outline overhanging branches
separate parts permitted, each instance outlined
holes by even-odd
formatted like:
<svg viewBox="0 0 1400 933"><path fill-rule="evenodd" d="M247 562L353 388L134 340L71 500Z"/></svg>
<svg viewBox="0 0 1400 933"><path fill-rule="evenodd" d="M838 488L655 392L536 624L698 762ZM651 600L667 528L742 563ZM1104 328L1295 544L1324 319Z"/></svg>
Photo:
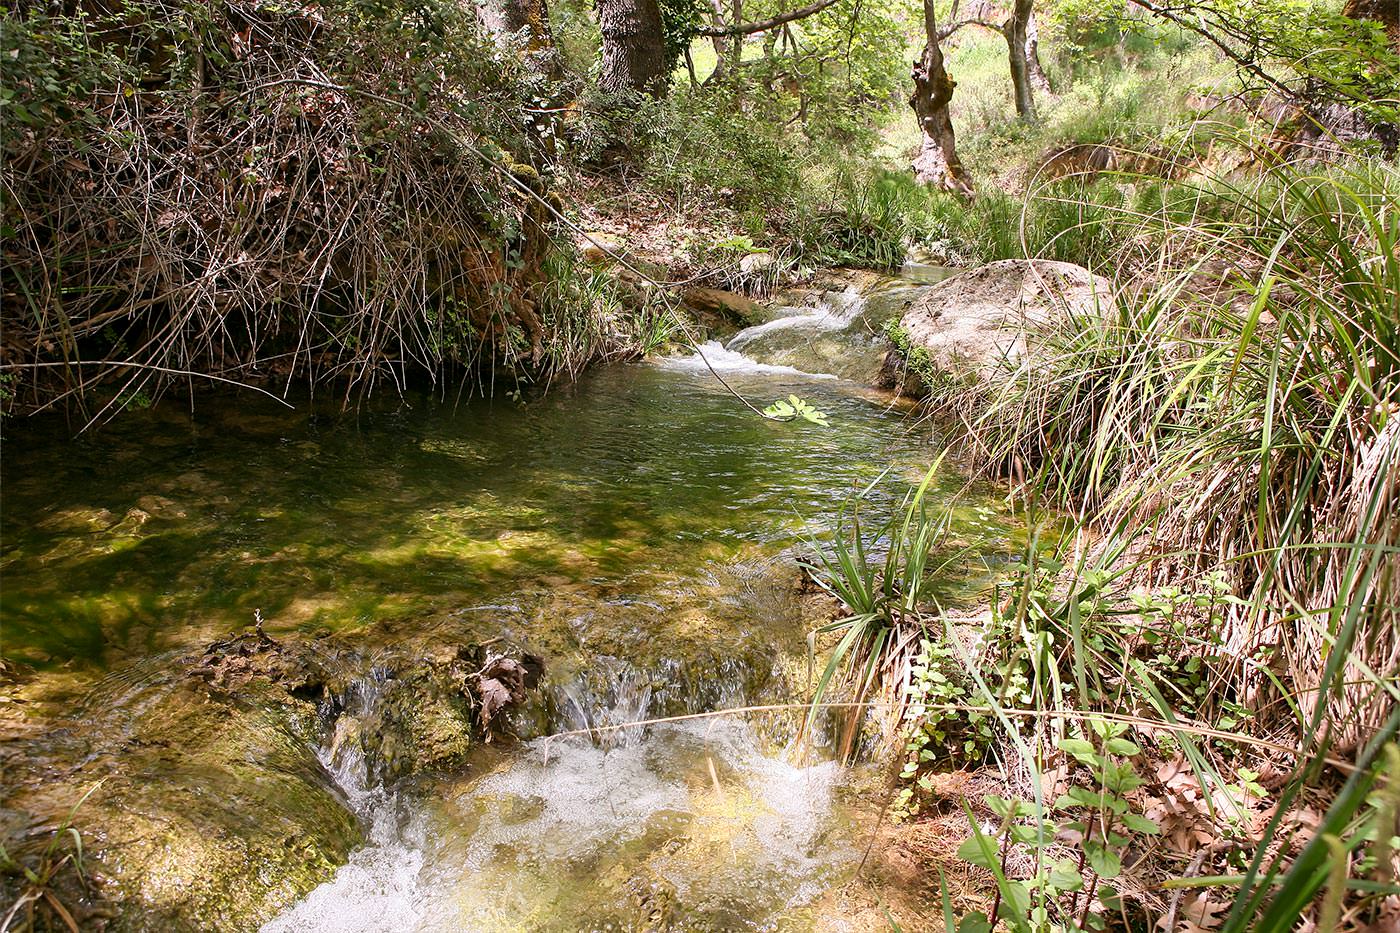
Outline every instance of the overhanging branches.
<svg viewBox="0 0 1400 933"><path fill-rule="evenodd" d="M713 26L703 27L697 30L698 35L710 37L729 37L752 34L767 31L791 22L812 16L834 5L837 0L818 0L808 5L761 21L746 23L742 23L726 26Z"/></svg>

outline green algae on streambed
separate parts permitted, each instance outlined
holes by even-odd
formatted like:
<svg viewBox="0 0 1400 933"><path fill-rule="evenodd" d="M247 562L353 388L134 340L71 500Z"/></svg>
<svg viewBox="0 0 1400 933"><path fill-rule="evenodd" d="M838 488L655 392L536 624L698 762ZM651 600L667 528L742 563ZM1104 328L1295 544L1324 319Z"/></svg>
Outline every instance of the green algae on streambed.
<svg viewBox="0 0 1400 933"><path fill-rule="evenodd" d="M62 440L63 425L9 424L3 468L5 538L0 556L6 657L25 664L97 663L200 643L246 626L258 609L272 631L349 628L381 619L487 603L533 604L574 587L626 596L699 581L713 564L772 553L821 532L842 500L892 465L897 477L914 478L929 455L919 435L876 399L813 380L738 380L761 401L797 391L831 415L831 429L758 420L704 376L627 365L602 371L522 407L503 400L455 405L426 398L341 415L331 403L285 411L258 397L201 401L193 418L172 404L130 414L76 441ZM954 509L954 537L1005 554L1016 532L986 497L961 496ZM940 489L950 499L964 484L950 473ZM880 490L886 500L903 492L890 484Z"/></svg>
<svg viewBox="0 0 1400 933"><path fill-rule="evenodd" d="M461 664L453 647L499 640L545 656L554 693L516 725L526 736L618 714L617 684L639 671L650 715L794 697L809 624L794 586L793 554L830 533L840 502L888 470L869 508L891 510L933 457L921 430L887 399L847 383L771 373L728 373L730 384L761 403L796 392L830 415L831 428L762 421L743 408L706 373L646 364L607 368L524 405L502 399L454 403L421 395L344 412L335 403L302 401L293 412L256 397L202 397L193 417L172 402L134 413L72 441L65 425L39 420L6 425L0 626L10 677L0 720L6 787L0 810L5 835L42 835L94 779L107 781L78 817L121 909L118 929L245 928L268 919L326 877L361 835L315 751L348 678L380 669L400 685L393 753L374 749L381 762L400 754L405 775L424 768L469 775L467 719L436 683ZM973 597L1020 548L1025 536L995 499L951 474L938 478L937 498L952 511L951 562L940 581L944 600ZM307 697L254 680L212 691L189 675L206 644L247 628L257 612L272 636L336 658Z"/></svg>

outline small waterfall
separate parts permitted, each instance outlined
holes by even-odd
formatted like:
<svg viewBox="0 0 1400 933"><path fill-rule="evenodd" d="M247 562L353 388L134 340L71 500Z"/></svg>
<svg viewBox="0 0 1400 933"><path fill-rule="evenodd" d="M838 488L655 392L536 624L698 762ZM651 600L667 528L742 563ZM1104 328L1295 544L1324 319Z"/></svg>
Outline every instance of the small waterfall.
<svg viewBox="0 0 1400 933"><path fill-rule="evenodd" d="M588 670L549 688L555 731L589 730L591 735L545 736L505 753L483 754L483 773L418 779L410 790L380 783L373 751L380 746L386 675L376 671L358 681L332 704L338 711L319 756L366 827L366 842L330 880L262 928L263 933L353 933L537 928L569 929L694 928L746 930L771 928L774 920L842 881L857 854L835 812L840 769L833 761L804 767L772 754L770 745L745 717L721 717L627 729L606 729L645 718L754 703L755 673L734 665L669 663L654 671L640 670L615 659L595 659Z"/></svg>
<svg viewBox="0 0 1400 933"><path fill-rule="evenodd" d="M366 840L328 882L311 892L305 899L261 928L262 933L293 933L408 930L419 928L422 918L417 906L420 899L418 885L427 837L425 816L416 802L381 783L379 763L372 751L382 740L384 686L388 673L378 669L355 681L333 706L340 710L316 754L366 830Z"/></svg>
<svg viewBox="0 0 1400 933"><path fill-rule="evenodd" d="M599 675L578 678L555 688L555 732L588 732L596 744L606 749L637 743L642 740L643 729L620 729L616 727L648 719L653 693L653 678L640 670L625 669L603 673L599 689Z"/></svg>
<svg viewBox="0 0 1400 933"><path fill-rule="evenodd" d="M662 365L673 369L693 371L712 369L716 372L797 376L807 378L830 379L839 378L837 374L823 371L814 366L801 368L782 362L764 361L745 351L776 341L780 345L803 344L810 335L844 330L860 317L866 306L865 298L856 288L850 287L841 292L826 292L810 307L781 309L792 312L740 331L725 343L710 341L702 344L692 356L663 360Z"/></svg>
<svg viewBox="0 0 1400 933"><path fill-rule="evenodd" d="M830 292L823 294L811 308L788 309L797 311L745 329L730 339L726 346L729 350L742 351L760 338L778 331L793 330L814 332L840 330L849 326L866 308L866 300L858 290L852 286L841 292Z"/></svg>
<svg viewBox="0 0 1400 933"><path fill-rule="evenodd" d="M721 373L785 375L807 378L842 379L868 384L877 383L889 344L882 331L887 321L897 318L923 287L898 280L863 290L851 285L842 291L823 293L809 306L780 308L778 317L740 331L724 344L711 340L689 356L661 361L663 366L674 369L702 372L709 368Z"/></svg>
<svg viewBox="0 0 1400 933"><path fill-rule="evenodd" d="M722 373L781 375L820 379L836 379L833 374L807 372L792 366L766 364L753 359L737 351L730 349L716 341L707 341L699 346L692 356L668 358L659 362L663 367L680 371L704 372L710 370Z"/></svg>

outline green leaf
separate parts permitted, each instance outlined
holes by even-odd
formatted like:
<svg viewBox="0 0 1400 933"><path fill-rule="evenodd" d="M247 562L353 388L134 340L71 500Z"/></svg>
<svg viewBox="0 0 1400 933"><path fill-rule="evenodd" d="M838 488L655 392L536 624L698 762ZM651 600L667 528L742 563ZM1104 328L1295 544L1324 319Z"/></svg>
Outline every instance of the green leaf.
<svg viewBox="0 0 1400 933"><path fill-rule="evenodd" d="M1110 753L1129 757L1136 756L1141 753L1141 749L1138 745L1127 739L1119 737L1115 737L1108 740L1105 744L1105 748Z"/></svg>
<svg viewBox="0 0 1400 933"><path fill-rule="evenodd" d="M1079 739L1065 739L1059 742L1059 748L1086 764L1095 764L1098 756L1095 748L1091 742Z"/></svg>
<svg viewBox="0 0 1400 933"><path fill-rule="evenodd" d="M1000 862L997 844L995 839L974 829L974 835L963 843L957 851L958 857L976 866L992 870L1000 867Z"/></svg>
<svg viewBox="0 0 1400 933"><path fill-rule="evenodd" d="M1089 864L1100 877L1110 879L1118 877L1122 869L1121 859L1115 851L1094 840L1085 841L1084 848Z"/></svg>
<svg viewBox="0 0 1400 933"><path fill-rule="evenodd" d="M1125 827L1133 831L1150 835L1160 834L1160 827L1153 821L1139 814L1128 812L1121 815L1121 821Z"/></svg>
<svg viewBox="0 0 1400 933"><path fill-rule="evenodd" d="M958 923L956 933L991 933L992 926L985 914L978 912L973 912L964 916Z"/></svg>
<svg viewBox="0 0 1400 933"><path fill-rule="evenodd" d="M774 420L791 420L799 418L823 427L829 427L828 416L795 395L790 395L787 400L780 400L773 403L763 410L764 416Z"/></svg>
<svg viewBox="0 0 1400 933"><path fill-rule="evenodd" d="M1074 859L1066 858L1058 861L1051 869L1049 876L1049 883L1061 892L1073 892L1081 890L1084 886L1083 877Z"/></svg>
<svg viewBox="0 0 1400 933"><path fill-rule="evenodd" d="M1076 807L1083 807L1093 809L1099 809L1102 800L1099 794L1082 787L1070 787L1067 792L1056 800L1055 805L1056 809L1072 809Z"/></svg>
<svg viewBox="0 0 1400 933"><path fill-rule="evenodd" d="M1031 896L1029 887L1025 882L1016 880L1007 880L998 884L1003 898L998 911L998 915L1015 925L1024 925L1025 919L1031 908Z"/></svg>

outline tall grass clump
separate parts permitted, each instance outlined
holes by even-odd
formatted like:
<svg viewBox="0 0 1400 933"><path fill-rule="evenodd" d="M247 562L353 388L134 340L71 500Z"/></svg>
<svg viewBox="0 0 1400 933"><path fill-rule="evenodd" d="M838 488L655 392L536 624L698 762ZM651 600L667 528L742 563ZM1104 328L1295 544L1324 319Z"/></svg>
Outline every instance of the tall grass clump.
<svg viewBox="0 0 1400 933"><path fill-rule="evenodd" d="M1104 217L1120 235L1113 300L1026 328L1027 354L1000 378L979 384L951 380L933 387L932 405L957 413L972 468L1016 479L1016 498L1072 515L1070 533L1041 542L998 590L976 640L954 630L967 622L927 617L920 654L965 677L951 694L944 677L901 680L911 700L905 775L916 810L923 776L949 749L933 749L951 695L997 725L1000 738L961 757L967 765L996 760L1007 791L968 806L972 835L957 853L993 879L985 900L945 911L1026 931L1150 927L1283 933L1306 917L1320 929L1369 929L1393 916L1400 712L1400 175L1384 164L1276 165L1244 174L1151 186L1152 196L1084 205L1084 216ZM1036 192L1073 208L1074 192L1061 186Z"/></svg>
<svg viewBox="0 0 1400 933"><path fill-rule="evenodd" d="M876 523L873 533L860 517L860 507L879 479L855 496L842 516L830 547L817 550L817 561L804 566L815 581L845 606L849 613L817 629L813 636L839 636L815 685L808 728L843 665L857 705L865 701L883 682L902 680L932 599L929 562L932 550L947 532L946 518L930 514L925 496L942 463L939 457L895 514ZM845 728L841 752L848 755L856 737L859 708Z"/></svg>
<svg viewBox="0 0 1400 933"><path fill-rule="evenodd" d="M1153 575L1224 573L1235 600L1226 618L1227 645L1238 659L1274 651L1274 667L1240 663L1230 676L1241 695L1277 695L1282 674L1297 735L1311 735L1322 669L1348 630L1355 631L1345 681L1326 725L1328 739L1352 746L1379 724L1393 699L1393 689L1367 695L1363 685L1400 666L1397 602L1397 472L1400 468L1400 313L1400 182L1392 171L1362 166L1309 173L1281 166L1247 182L1222 179L1172 190L1156 215L1145 218L1143 234L1164 245L1156 266L1125 287L1107 312L1057 321L1029 336L1038 351L968 427L976 456L984 466L1015 464L1026 474L1039 475L1050 502L1136 536Z"/></svg>

